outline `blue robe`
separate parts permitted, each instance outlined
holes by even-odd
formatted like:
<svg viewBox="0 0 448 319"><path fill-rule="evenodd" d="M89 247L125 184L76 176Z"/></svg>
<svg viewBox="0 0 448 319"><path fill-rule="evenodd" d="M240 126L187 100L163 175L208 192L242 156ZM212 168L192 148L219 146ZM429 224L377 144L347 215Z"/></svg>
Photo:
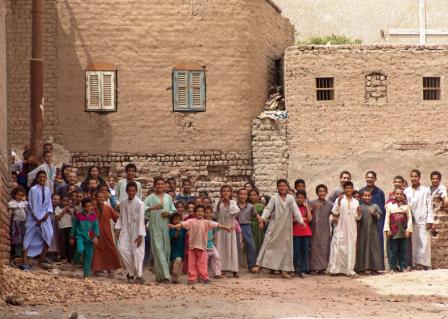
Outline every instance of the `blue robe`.
<svg viewBox="0 0 448 319"><path fill-rule="evenodd" d="M51 191L48 186L44 186L45 199L42 195L42 186L38 184L30 188L29 197L29 202L30 214L27 215L25 236L24 237L24 249L27 249L27 256L34 257L41 254L45 242L50 247L53 237L53 229L50 216L42 223L38 227L37 222L33 215L38 219L42 219L46 213L53 214L53 209L51 199Z"/></svg>

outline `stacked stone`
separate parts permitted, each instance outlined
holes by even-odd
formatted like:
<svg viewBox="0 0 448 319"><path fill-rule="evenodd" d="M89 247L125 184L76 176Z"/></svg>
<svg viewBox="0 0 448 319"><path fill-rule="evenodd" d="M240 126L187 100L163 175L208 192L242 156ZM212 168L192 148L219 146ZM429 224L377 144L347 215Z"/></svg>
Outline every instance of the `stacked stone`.
<svg viewBox="0 0 448 319"><path fill-rule="evenodd" d="M276 180L280 178L287 178L289 152L287 138L287 121L276 121L267 119L255 119L252 124L252 147L254 167L254 180L256 185L262 194L267 194L272 195L276 189Z"/></svg>
<svg viewBox="0 0 448 319"><path fill-rule="evenodd" d="M387 102L387 76L380 74L371 74L366 76L366 92L365 94L366 98L366 102Z"/></svg>
<svg viewBox="0 0 448 319"><path fill-rule="evenodd" d="M436 226L436 231L435 236L432 236L432 243L431 241L432 249L432 264L433 268L448 268L448 208L444 208L435 212Z"/></svg>
<svg viewBox="0 0 448 319"><path fill-rule="evenodd" d="M191 151L189 152L184 152L157 154L139 153L135 154L125 153L92 154L86 153L72 153L72 161L73 166L79 169L80 175L85 176L89 168L93 165L98 166L103 177L110 173L114 173L120 178L125 176L124 169L128 163L133 163L137 166L138 172L138 179L142 184L145 195L152 186L153 178L157 176L161 176L167 178L172 177L176 179L180 187L181 180L189 178L193 181L196 191L206 190L214 198L219 197L219 192L221 185L228 184L236 188L244 186L247 181L251 180L253 169L252 159L249 151L238 153L237 152L223 153L220 151L205 151L195 152Z"/></svg>

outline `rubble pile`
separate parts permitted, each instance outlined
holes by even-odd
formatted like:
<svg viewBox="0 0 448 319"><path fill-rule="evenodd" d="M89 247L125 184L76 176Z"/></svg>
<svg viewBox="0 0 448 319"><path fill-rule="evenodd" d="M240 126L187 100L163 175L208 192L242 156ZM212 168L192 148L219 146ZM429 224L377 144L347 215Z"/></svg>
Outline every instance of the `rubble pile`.
<svg viewBox="0 0 448 319"><path fill-rule="evenodd" d="M218 283L211 285L197 285L193 286L181 285L157 285L153 283L142 285L133 285L107 280L87 279L83 280L65 277L51 272L45 273L25 272L6 266L0 278L0 300L12 305L41 305L62 304L66 305L84 302L100 302L118 300L164 298L170 298L174 296L183 296L187 298L193 296L217 296L238 301L238 295L250 296L260 295L255 288L243 288L236 284L234 288L225 287Z"/></svg>

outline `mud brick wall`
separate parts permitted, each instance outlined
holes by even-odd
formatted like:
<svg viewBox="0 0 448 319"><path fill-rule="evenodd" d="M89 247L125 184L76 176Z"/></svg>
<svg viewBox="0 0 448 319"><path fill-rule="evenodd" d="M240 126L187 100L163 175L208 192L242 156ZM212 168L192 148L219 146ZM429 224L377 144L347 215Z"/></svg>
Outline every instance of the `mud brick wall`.
<svg viewBox="0 0 448 319"><path fill-rule="evenodd" d="M9 197L10 184L9 155L7 121L7 84L6 77L7 73L6 68L6 23L7 1L5 0L0 0L0 269L2 264L6 263L9 259L10 253L10 244L9 229L10 217L7 208L7 204Z"/></svg>
<svg viewBox="0 0 448 319"><path fill-rule="evenodd" d="M136 164L138 171L138 179L142 184L144 191L144 197L146 197L148 189L153 186L153 178L157 176L162 176L166 178L172 177L176 179L180 188L181 180L189 178L194 182L194 191L206 190L212 198L219 198L220 187L225 184L229 184L235 188L243 187L246 182L251 180L253 169L252 159L249 151L245 152L233 152L225 153L209 150L210 151L150 154L142 153L133 154L127 153L92 154L84 153L72 153L72 162L73 166L78 168L81 175L85 176L89 167L96 164L100 169L102 176L106 176L110 173L114 173L119 177L125 177L124 168L128 163L132 163Z"/></svg>
<svg viewBox="0 0 448 319"><path fill-rule="evenodd" d="M289 152L287 136L287 122L283 121L276 121L269 119L255 119L252 124L252 151L254 167L254 181L256 186L262 194L272 195L276 190L276 181L280 178L287 178Z"/></svg>
<svg viewBox="0 0 448 319"><path fill-rule="evenodd" d="M431 249L432 247L432 264L433 268L448 268L448 209L445 208L435 213L435 219L436 229L435 236L432 236Z"/></svg>

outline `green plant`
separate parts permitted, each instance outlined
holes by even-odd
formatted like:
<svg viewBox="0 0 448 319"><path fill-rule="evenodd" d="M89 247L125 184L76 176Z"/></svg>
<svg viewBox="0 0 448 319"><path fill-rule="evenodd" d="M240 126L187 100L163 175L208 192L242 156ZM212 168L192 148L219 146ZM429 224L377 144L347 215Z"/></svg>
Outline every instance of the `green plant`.
<svg viewBox="0 0 448 319"><path fill-rule="evenodd" d="M299 45L333 45L354 44L362 44L361 40L357 39L352 39L342 35L338 35L332 34L333 35L320 36L316 37L312 37L308 39L304 40L298 40L297 43Z"/></svg>

